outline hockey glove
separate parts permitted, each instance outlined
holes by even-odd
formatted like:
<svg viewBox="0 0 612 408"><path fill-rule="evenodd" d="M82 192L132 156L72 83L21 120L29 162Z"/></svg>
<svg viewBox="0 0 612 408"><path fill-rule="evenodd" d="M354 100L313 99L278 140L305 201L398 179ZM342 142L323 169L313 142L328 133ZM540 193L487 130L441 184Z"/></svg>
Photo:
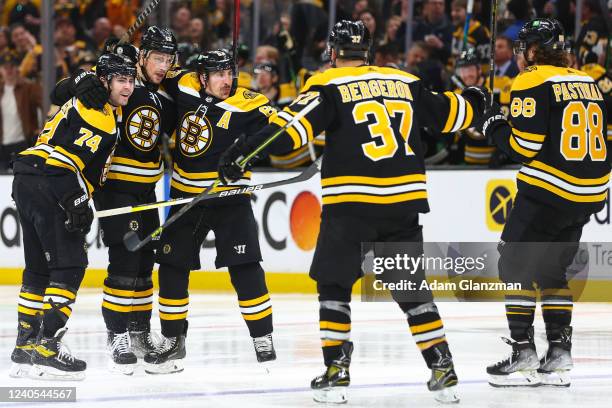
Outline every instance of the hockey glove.
<svg viewBox="0 0 612 408"><path fill-rule="evenodd" d="M486 110L490 107L491 101L491 95L487 89L481 87L471 86L464 89L461 95L471 103L475 111L475 116L479 117L485 114Z"/></svg>
<svg viewBox="0 0 612 408"><path fill-rule="evenodd" d="M60 202L60 206L64 211L66 215L65 227L68 232L80 232L83 234L87 234L90 230L93 219L93 212L88 203L88 195L81 190L80 191L66 194Z"/></svg>
<svg viewBox="0 0 612 408"><path fill-rule="evenodd" d="M86 108L99 110L103 109L109 97L109 92L94 72L88 71L83 71L74 77L71 81L71 92Z"/></svg>
<svg viewBox="0 0 612 408"><path fill-rule="evenodd" d="M493 135L494 131L497 127L505 125L510 126L508 122L502 112L500 106L496 103L494 103L493 107L492 107L486 111L482 119L481 124L479 127L479 131L486 137L490 144L494 144Z"/></svg>
<svg viewBox="0 0 612 408"><path fill-rule="evenodd" d="M220 181L225 185L238 180L242 177L244 173L252 167L252 161L256 160L254 158L243 167L238 166L238 162L248 155L252 150L246 142L246 136L243 135L238 138L235 141L221 156L218 167L218 173Z"/></svg>

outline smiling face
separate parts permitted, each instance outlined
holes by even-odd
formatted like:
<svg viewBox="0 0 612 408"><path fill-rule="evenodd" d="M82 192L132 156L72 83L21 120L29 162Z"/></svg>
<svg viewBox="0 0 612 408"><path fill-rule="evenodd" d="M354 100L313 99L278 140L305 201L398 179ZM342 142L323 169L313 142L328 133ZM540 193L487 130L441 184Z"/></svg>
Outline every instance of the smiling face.
<svg viewBox="0 0 612 408"><path fill-rule="evenodd" d="M123 106L127 105L129 98L134 90L134 77L125 75L116 75L112 77L112 78L108 86L110 91L109 99L109 103L114 106Z"/></svg>

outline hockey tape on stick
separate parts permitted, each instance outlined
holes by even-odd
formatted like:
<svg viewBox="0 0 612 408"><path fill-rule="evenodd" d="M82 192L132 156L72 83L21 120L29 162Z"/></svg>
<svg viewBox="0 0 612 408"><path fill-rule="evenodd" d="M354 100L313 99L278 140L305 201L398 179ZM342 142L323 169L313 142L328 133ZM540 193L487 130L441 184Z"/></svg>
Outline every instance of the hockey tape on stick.
<svg viewBox="0 0 612 408"><path fill-rule="evenodd" d="M128 29L124 35L120 38L119 43L121 44L129 42L131 38L138 29L142 26L146 19L152 12L156 8L160 1L161 0L151 0L149 4L145 7L137 17L135 21Z"/></svg>

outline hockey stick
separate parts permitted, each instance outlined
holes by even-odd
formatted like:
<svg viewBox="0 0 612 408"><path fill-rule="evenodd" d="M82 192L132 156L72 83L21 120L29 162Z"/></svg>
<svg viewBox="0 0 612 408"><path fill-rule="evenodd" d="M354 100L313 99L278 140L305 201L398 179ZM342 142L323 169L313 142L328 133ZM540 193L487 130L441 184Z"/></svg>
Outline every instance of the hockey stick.
<svg viewBox="0 0 612 408"><path fill-rule="evenodd" d="M124 35L119 39L119 44L121 44L129 42L131 38L134 34L142 25L146 19L157 6L161 0L151 0L149 4L140 12L135 21L128 29Z"/></svg>
<svg viewBox="0 0 612 408"><path fill-rule="evenodd" d="M466 19L464 24L463 37L463 41L461 51L463 51L467 50L469 28L472 17L474 2L474 0L468 0L466 11Z"/></svg>
<svg viewBox="0 0 612 408"><path fill-rule="evenodd" d="M495 64L495 49L497 26L497 6L498 0L492 0L491 13L491 31L490 54L490 63L489 82L491 94L493 97L494 91ZM491 107L493 106L495 98L491 97Z"/></svg>
<svg viewBox="0 0 612 408"><path fill-rule="evenodd" d="M194 197L184 199L187 204L180 209L165 221L166 222L142 240L141 241L135 231L130 231L125 234L123 240L127 249L132 252L137 251L153 239L159 239L164 229L173 223L179 218L202 201L212 198L219 197L223 197L253 191L248 189L255 187L253 186L243 187L238 189L228 190L222 192L212 193L209 192L220 184L220 180L217 179L201 193ZM297 122L321 103L321 98L319 96L311 102L280 129L270 136L252 152L244 158L239 158L238 165L243 168L260 152ZM140 211L167 206L159 203L154 203L149 205L145 205L147 208L135 211ZM177 200L170 200L174 205L179 204ZM315 173L319 170L319 164L314 169ZM133 208L127 212L134 212ZM273 187L272 185L265 188Z"/></svg>
<svg viewBox="0 0 612 408"><path fill-rule="evenodd" d="M237 50L239 38L240 24L240 0L234 0L234 18L233 25L232 42L233 40L232 49L232 54L234 69L234 77L232 81L232 95L236 91L238 84L238 79L239 75L237 58L238 60Z"/></svg>

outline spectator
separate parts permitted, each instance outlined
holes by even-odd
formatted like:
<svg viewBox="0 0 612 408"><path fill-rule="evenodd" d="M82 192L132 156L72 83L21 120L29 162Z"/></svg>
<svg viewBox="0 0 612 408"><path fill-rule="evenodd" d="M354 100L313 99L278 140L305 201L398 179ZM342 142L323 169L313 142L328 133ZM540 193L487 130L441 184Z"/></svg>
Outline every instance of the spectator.
<svg viewBox="0 0 612 408"><path fill-rule="evenodd" d="M230 28L233 5L229 0L216 0L216 8L212 14L211 22L217 42L212 48L222 48L226 43L226 41L231 33L231 29Z"/></svg>
<svg viewBox="0 0 612 408"><path fill-rule="evenodd" d="M270 104L278 108L282 108L279 104L280 91L279 88L279 74L277 65L270 61L264 61L255 65L253 71L255 78L255 87L257 91L265 96L270 100Z"/></svg>
<svg viewBox="0 0 612 408"><path fill-rule="evenodd" d="M97 50L102 51L105 41L111 36L112 32L112 27L111 23L109 19L105 17L101 17L94 21L93 27L91 31L91 48Z"/></svg>
<svg viewBox="0 0 612 408"><path fill-rule="evenodd" d="M112 32L112 36L114 36L116 38L120 38L124 36L127 32L127 28L126 27L119 24L115 24L117 25L113 25Z"/></svg>
<svg viewBox="0 0 612 408"><path fill-rule="evenodd" d="M40 25L40 14L38 8L29 0L18 0L9 14L9 24L21 23L31 33L35 36L38 36Z"/></svg>
<svg viewBox="0 0 612 408"><path fill-rule="evenodd" d="M398 37L398 31L402 23L402 20L400 16L395 15L390 17L386 24L385 33L383 38L379 44L382 45L389 44L393 44L397 47L399 51L403 51L404 47L404 43L403 39Z"/></svg>
<svg viewBox="0 0 612 408"><path fill-rule="evenodd" d="M467 36L467 46L475 49L478 57L482 63L489 60L490 36L489 30L473 17L472 17L469 24ZM452 55L454 59L459 57L463 50L464 38L464 27L467 16L467 0L454 0L451 5L451 16L454 27L452 50Z"/></svg>
<svg viewBox="0 0 612 408"><path fill-rule="evenodd" d="M265 61L269 61L277 65L279 61L279 53L277 48L267 45L257 47L255 54L255 58L254 63L257 64L261 63Z"/></svg>
<svg viewBox="0 0 612 408"><path fill-rule="evenodd" d="M312 70L318 68L319 58L321 53L325 47L327 36L328 15L322 6L322 2L315 2L307 0L297 0L291 9L291 13L290 34L295 43L296 59L302 67Z"/></svg>
<svg viewBox="0 0 612 408"><path fill-rule="evenodd" d="M19 60L22 60L28 52L32 50L36 44L36 40L33 35L26 30L24 25L17 23L10 26L11 41L16 52Z"/></svg>
<svg viewBox="0 0 612 408"><path fill-rule="evenodd" d="M451 54L451 48L453 28L445 13L445 4L444 0L424 0L422 16L416 23L413 30L413 41L424 41L431 50L431 57L437 59L445 66Z"/></svg>
<svg viewBox="0 0 612 408"><path fill-rule="evenodd" d="M40 129L39 114L42 108L42 90L40 85L26 80L20 77L18 68L19 62L17 54L11 51L6 51L0 57L0 73L2 77L0 85L0 170L6 170L11 159L14 155L32 145L34 140Z"/></svg>
<svg viewBox="0 0 612 408"><path fill-rule="evenodd" d="M0 27L0 54L3 53L10 48L10 34L7 28L5 27Z"/></svg>
<svg viewBox="0 0 612 408"><path fill-rule="evenodd" d="M397 46L391 43L389 44L385 44L377 47L374 58L374 65L381 67L389 67L399 69L399 59Z"/></svg>
<svg viewBox="0 0 612 408"><path fill-rule="evenodd" d="M178 8L174 13L172 19L171 27L175 34L177 42L185 42L190 40L190 23L192 16L190 9L184 5Z"/></svg>
<svg viewBox="0 0 612 408"><path fill-rule="evenodd" d="M431 53L430 49L424 41L418 41L413 43L406 55L404 70L419 77L427 88L437 91L445 90L445 84L442 77L443 67L441 63L438 60L430 58Z"/></svg>
<svg viewBox="0 0 612 408"><path fill-rule="evenodd" d="M495 76L498 77L506 76L512 78L516 77L519 72L518 66L513 57L512 41L508 37L500 36L496 38L495 49L495 61L496 69Z"/></svg>
<svg viewBox="0 0 612 408"><path fill-rule="evenodd" d="M519 31L529 19L531 14L531 7L528 0L510 0L507 5L507 10L513 17L513 22L506 29L502 34L514 42L517 39Z"/></svg>
<svg viewBox="0 0 612 408"><path fill-rule="evenodd" d="M605 65L606 47L608 40L608 34L606 25L602 11L597 0L583 0L582 19L585 22L582 26L576 42L578 48L577 53L579 59L583 57L585 53L590 52L597 54L600 65Z"/></svg>
<svg viewBox="0 0 612 408"><path fill-rule="evenodd" d="M368 0L356 0L353 6L352 19L353 20L355 21L360 19L360 16L363 11L370 8L369 7Z"/></svg>
<svg viewBox="0 0 612 408"><path fill-rule="evenodd" d="M374 11L371 9L365 9L358 15L358 19L362 21L370 33L372 40L372 44L376 44L381 40L376 17Z"/></svg>
<svg viewBox="0 0 612 408"><path fill-rule="evenodd" d="M139 10L141 1L137 0L126 1L124 0L106 0L106 16L110 21L112 26L119 25L125 27L129 27L134 23Z"/></svg>
<svg viewBox="0 0 612 408"><path fill-rule="evenodd" d="M205 29L205 24L203 19L199 18L192 18L189 23L189 37L190 43L196 46L201 50L208 50L210 47L210 43L206 34L208 32L210 32L210 30Z"/></svg>

